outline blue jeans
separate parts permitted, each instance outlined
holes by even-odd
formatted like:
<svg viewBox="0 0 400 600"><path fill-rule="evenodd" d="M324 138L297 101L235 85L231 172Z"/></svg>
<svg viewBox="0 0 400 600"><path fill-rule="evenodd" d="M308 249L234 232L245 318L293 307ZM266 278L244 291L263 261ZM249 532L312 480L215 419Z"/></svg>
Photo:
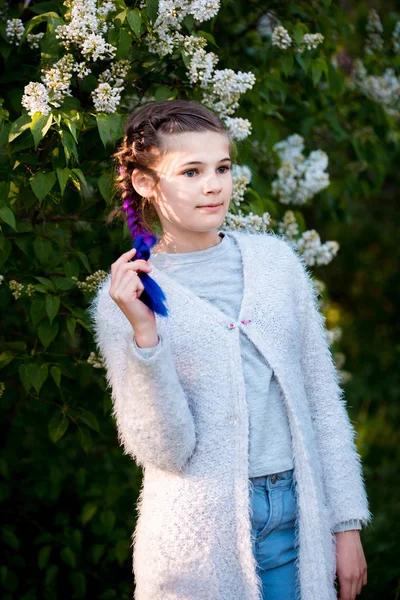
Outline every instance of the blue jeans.
<svg viewBox="0 0 400 600"><path fill-rule="evenodd" d="M293 478L293 470L289 470L278 473L260 477L251 478L253 490L250 485L250 495L253 514L251 521L252 525L252 538L253 552L257 562L257 571L263 583L263 589L262 600L299 600L297 568L295 562L298 555L298 548L295 544L295 523L297 507Z"/></svg>

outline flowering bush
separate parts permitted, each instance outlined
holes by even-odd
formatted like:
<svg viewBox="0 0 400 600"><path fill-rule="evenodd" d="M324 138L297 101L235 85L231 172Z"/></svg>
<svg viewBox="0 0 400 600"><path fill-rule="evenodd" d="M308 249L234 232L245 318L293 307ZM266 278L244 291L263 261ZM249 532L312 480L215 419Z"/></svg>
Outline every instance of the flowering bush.
<svg viewBox="0 0 400 600"><path fill-rule="evenodd" d="M166 100L179 97L199 100L218 114L236 142L232 202L222 228L250 231L276 231L297 248L310 267L324 267L336 257L340 248L329 225L345 219L347 207L355 199L379 192L390 166L389 153L398 148L400 21L391 14L383 25L377 10L349 25L349 16L333 2L274 4L275 10L242 1L221 4L218 0L65 0L27 0L23 3L4 3L0 18L0 52L3 65L0 105L0 306L2 314L0 391L5 421L11 425L11 436L0 462L3 499L9 502L2 534L7 550L1 573L5 599L66 597L131 598L130 535L133 528L132 501L140 491L140 472L118 448L102 362L95 352L86 308L89 300L117 256L131 245L127 227L106 228L104 219L117 195L110 155L123 134L124 119L136 105L151 100ZM340 370L345 356L337 348L340 328L336 322L329 334ZM325 285L317 279L323 309L330 310Z"/></svg>

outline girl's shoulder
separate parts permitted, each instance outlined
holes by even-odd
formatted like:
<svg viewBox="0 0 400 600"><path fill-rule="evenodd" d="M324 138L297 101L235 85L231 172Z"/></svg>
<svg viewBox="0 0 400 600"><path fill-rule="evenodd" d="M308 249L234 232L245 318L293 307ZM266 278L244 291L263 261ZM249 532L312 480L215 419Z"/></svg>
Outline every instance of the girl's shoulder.
<svg viewBox="0 0 400 600"><path fill-rule="evenodd" d="M296 270L306 270L307 266L304 258L298 250L295 242L287 238L282 234L269 230L266 232L236 232L235 235L241 237L250 247L254 248L256 255L261 255L263 259L268 257L272 260L283 260L287 268L292 268ZM266 257L263 252L267 253Z"/></svg>

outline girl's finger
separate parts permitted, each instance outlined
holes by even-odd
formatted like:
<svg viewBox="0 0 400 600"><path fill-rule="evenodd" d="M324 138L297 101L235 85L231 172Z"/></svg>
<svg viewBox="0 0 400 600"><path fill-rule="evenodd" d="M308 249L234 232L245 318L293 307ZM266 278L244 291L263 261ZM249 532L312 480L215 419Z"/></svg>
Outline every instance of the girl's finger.
<svg viewBox="0 0 400 600"><path fill-rule="evenodd" d="M124 253L114 262L112 266L127 262L134 256L136 252L136 248L133 248L128 251Z"/></svg>
<svg viewBox="0 0 400 600"><path fill-rule="evenodd" d="M143 259L137 259L136 261L120 263L114 270L112 274L112 281L113 285L118 286L124 278L127 271L141 271L147 273L151 271L152 267L148 262Z"/></svg>

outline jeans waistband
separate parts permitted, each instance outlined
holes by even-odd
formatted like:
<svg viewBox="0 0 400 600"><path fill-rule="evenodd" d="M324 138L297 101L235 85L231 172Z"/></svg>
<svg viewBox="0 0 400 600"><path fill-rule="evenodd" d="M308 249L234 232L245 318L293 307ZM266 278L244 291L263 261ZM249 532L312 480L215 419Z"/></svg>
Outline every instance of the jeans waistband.
<svg viewBox="0 0 400 600"><path fill-rule="evenodd" d="M263 476L255 477L250 478L250 482L255 486L260 486L266 488L286 487L290 483L293 481L293 476L294 470L292 469L281 472L267 475Z"/></svg>

